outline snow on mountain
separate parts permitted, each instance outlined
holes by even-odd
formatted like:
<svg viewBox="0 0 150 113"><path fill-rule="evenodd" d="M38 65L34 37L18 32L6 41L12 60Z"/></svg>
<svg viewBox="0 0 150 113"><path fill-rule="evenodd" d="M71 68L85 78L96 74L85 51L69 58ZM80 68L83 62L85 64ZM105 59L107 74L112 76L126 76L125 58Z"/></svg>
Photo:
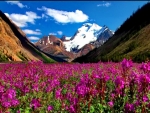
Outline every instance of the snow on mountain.
<svg viewBox="0 0 150 113"><path fill-rule="evenodd" d="M99 35L103 32L108 29L106 26L104 26L102 27L94 23L93 24L89 23L86 23L82 25L82 27L78 29L76 33L69 41L65 41L63 42L67 51L74 51L74 52L80 49L85 45L90 43L96 41Z"/></svg>
<svg viewBox="0 0 150 113"><path fill-rule="evenodd" d="M72 38L70 37L66 37L66 40L70 40Z"/></svg>

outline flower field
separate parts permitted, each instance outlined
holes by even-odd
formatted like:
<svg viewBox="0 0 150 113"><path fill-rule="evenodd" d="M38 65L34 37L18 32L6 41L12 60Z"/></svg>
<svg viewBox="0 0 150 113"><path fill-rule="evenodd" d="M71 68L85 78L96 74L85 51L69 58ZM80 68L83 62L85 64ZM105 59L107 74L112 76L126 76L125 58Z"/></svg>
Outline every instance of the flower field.
<svg viewBox="0 0 150 113"><path fill-rule="evenodd" d="M41 62L33 62L14 64L1 64L0 67L0 113L150 113L150 62L140 64L134 63L130 60L125 59L119 63L107 62L109 63L98 62L100 63L78 64L57 63L53 64L45 64Z"/></svg>

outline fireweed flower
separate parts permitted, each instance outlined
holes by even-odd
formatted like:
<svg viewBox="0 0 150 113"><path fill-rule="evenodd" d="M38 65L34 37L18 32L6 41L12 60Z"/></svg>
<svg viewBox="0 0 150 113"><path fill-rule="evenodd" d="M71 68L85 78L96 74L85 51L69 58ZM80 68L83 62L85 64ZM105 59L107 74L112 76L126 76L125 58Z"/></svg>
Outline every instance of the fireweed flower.
<svg viewBox="0 0 150 113"><path fill-rule="evenodd" d="M100 78L100 75L96 75L98 74L92 76L95 78Z"/></svg>
<svg viewBox="0 0 150 113"><path fill-rule="evenodd" d="M115 98L115 94L113 93L111 93L111 98L114 99Z"/></svg>
<svg viewBox="0 0 150 113"><path fill-rule="evenodd" d="M3 93L4 91L4 86L0 85L0 93Z"/></svg>
<svg viewBox="0 0 150 113"><path fill-rule="evenodd" d="M60 81L59 83L58 79L54 79L51 83L51 87L55 87L60 85Z"/></svg>
<svg viewBox="0 0 150 113"><path fill-rule="evenodd" d="M6 94L9 96L7 97L11 99L16 97L16 91L14 89L10 88L6 91Z"/></svg>
<svg viewBox="0 0 150 113"><path fill-rule="evenodd" d="M72 98L71 101L74 105L76 105L78 101L78 99L76 98Z"/></svg>
<svg viewBox="0 0 150 113"><path fill-rule="evenodd" d="M128 60L124 58L122 62L121 63L123 68L128 68L132 67L133 63L132 64L132 60Z"/></svg>
<svg viewBox="0 0 150 113"><path fill-rule="evenodd" d="M75 105L70 105L69 109L70 113L76 113L74 106Z"/></svg>
<svg viewBox="0 0 150 113"><path fill-rule="evenodd" d="M63 89L57 89L55 95L56 100L57 99L61 99L61 90Z"/></svg>
<svg viewBox="0 0 150 113"><path fill-rule="evenodd" d="M1 99L2 106L6 107L17 106L19 104L19 100L16 99L16 91L14 89L10 88L6 91L6 92L2 94Z"/></svg>
<svg viewBox="0 0 150 113"><path fill-rule="evenodd" d="M140 68L145 72L150 69L150 65L149 67L147 63L143 63L142 61L142 64Z"/></svg>
<svg viewBox="0 0 150 113"><path fill-rule="evenodd" d="M49 105L47 108L48 112L49 111L53 110L53 106Z"/></svg>
<svg viewBox="0 0 150 113"><path fill-rule="evenodd" d="M22 92L26 94L26 93L30 92L30 90L28 86L24 86L21 90L22 90Z"/></svg>
<svg viewBox="0 0 150 113"><path fill-rule="evenodd" d="M127 113L130 112L134 111L134 105L129 103L126 103L125 106L125 110Z"/></svg>
<svg viewBox="0 0 150 113"><path fill-rule="evenodd" d="M46 92L51 92L52 90L52 88L50 84L46 87L45 91L46 89Z"/></svg>
<svg viewBox="0 0 150 113"><path fill-rule="evenodd" d="M113 101L109 101L111 102L108 102L109 107L111 107L112 108L114 104Z"/></svg>
<svg viewBox="0 0 150 113"><path fill-rule="evenodd" d="M33 91L37 91L38 92L39 91L39 87L38 83L36 83L32 85L32 89Z"/></svg>
<svg viewBox="0 0 150 113"><path fill-rule="evenodd" d="M148 96L144 95L146 96L143 96L142 100L144 101L142 102L148 102L149 99Z"/></svg>
<svg viewBox="0 0 150 113"><path fill-rule="evenodd" d="M3 107L9 108L10 106L11 108L11 102L3 101L1 102L3 103L1 103Z"/></svg>
<svg viewBox="0 0 150 113"><path fill-rule="evenodd" d="M124 78L122 78L119 76L117 76L115 82L116 87L120 89L124 88L125 83L123 79Z"/></svg>
<svg viewBox="0 0 150 113"><path fill-rule="evenodd" d="M19 105L19 100L15 99L14 99L12 100L11 101L11 105L15 106Z"/></svg>
<svg viewBox="0 0 150 113"><path fill-rule="evenodd" d="M146 74L142 75L139 76L139 81L140 87L139 88L139 92L146 91L147 90L149 85L150 85L150 77Z"/></svg>
<svg viewBox="0 0 150 113"><path fill-rule="evenodd" d="M21 113L20 109L19 111L18 109L17 113Z"/></svg>
<svg viewBox="0 0 150 113"><path fill-rule="evenodd" d="M105 82L109 80L110 78L110 76L106 74L105 74L104 78Z"/></svg>
<svg viewBox="0 0 150 113"><path fill-rule="evenodd" d="M139 106L141 103L139 99L137 99L134 104L137 106Z"/></svg>
<svg viewBox="0 0 150 113"><path fill-rule="evenodd" d="M39 99L32 99L31 104L30 102L30 107L36 109L40 107L41 107L41 105Z"/></svg>
<svg viewBox="0 0 150 113"><path fill-rule="evenodd" d="M66 97L67 99L71 101L72 96L70 92L67 92Z"/></svg>
<svg viewBox="0 0 150 113"><path fill-rule="evenodd" d="M87 85L82 84L84 85L80 84L82 85L77 85L76 87L76 91L78 95L80 95L85 96L87 93L89 89L89 88L85 86Z"/></svg>

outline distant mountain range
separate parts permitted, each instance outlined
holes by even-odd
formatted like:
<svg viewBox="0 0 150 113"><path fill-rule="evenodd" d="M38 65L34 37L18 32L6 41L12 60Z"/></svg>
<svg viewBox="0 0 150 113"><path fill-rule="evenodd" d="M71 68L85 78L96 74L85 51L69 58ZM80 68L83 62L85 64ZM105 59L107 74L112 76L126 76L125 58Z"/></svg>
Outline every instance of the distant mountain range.
<svg viewBox="0 0 150 113"><path fill-rule="evenodd" d="M150 60L150 17L148 14L150 11L150 4L149 2L140 8L134 13L122 24L118 30L116 30L115 34L110 38L101 46L93 50L86 55L78 58L73 61L76 62L90 62L109 61L113 61L117 62L122 60L124 58L131 58L133 61L140 62L147 60Z"/></svg>
<svg viewBox="0 0 150 113"><path fill-rule="evenodd" d="M60 39L56 37L51 35L45 36L39 40L39 41L35 43L35 46L39 48L41 50L45 52L54 56L56 56L68 61L71 61L76 58L86 54L90 51L94 49L95 47L99 47L100 46L114 34L107 26L104 26L102 27L94 23L93 24L89 23L85 23L79 28L78 29L72 37L61 36L63 37Z"/></svg>
<svg viewBox="0 0 150 113"><path fill-rule="evenodd" d="M95 23L84 23L75 33L72 37L62 36L62 38L58 38L52 35L45 36L33 44L29 41L25 33L18 27L0 10L0 62L5 61L26 61L37 60L35 61L41 60L45 62L57 62L55 61L62 62L70 61L77 62L90 62L109 61L113 61L117 62L122 60L124 58L132 58L133 61L140 62L150 59L150 17L148 13L150 10L150 4L149 2L140 8L127 19L115 32L115 33L111 31L108 27L104 25L103 28Z"/></svg>
<svg viewBox="0 0 150 113"><path fill-rule="evenodd" d="M68 37L64 36L60 39L52 35L45 36L42 38L37 42L33 44L29 41L25 33L17 26L1 11L0 12L0 58L0 62L7 61L26 61L37 60L41 60L45 62L52 62L59 61L63 62L70 61L74 60L76 58L86 54L90 51L99 46L103 44L106 40L113 35L113 32L109 30L106 26L101 27L95 23L91 24L92 23L86 23L81 26L72 37Z"/></svg>

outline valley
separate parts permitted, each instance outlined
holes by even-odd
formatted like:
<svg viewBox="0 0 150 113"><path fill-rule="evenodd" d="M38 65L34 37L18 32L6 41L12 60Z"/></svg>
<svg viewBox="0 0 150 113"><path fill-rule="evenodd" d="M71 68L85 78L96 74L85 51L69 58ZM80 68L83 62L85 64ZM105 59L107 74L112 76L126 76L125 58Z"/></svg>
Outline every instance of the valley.
<svg viewBox="0 0 150 113"><path fill-rule="evenodd" d="M0 82L0 113L150 113L150 18L149 14L150 8L150 2L142 1L114 1L110 2L106 1L37 1L1 1L0 4Z"/></svg>

